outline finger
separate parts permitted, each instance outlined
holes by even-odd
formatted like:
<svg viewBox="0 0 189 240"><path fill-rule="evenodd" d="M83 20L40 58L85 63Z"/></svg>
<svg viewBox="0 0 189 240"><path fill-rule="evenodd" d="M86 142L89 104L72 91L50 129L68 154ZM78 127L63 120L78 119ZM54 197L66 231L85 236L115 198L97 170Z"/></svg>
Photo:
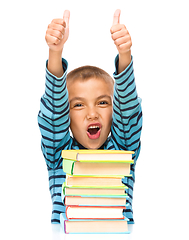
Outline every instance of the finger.
<svg viewBox="0 0 189 240"><path fill-rule="evenodd" d="M63 21L64 22L62 18L58 18L60 19L53 19L51 23L53 23L63 25Z"/></svg>
<svg viewBox="0 0 189 240"><path fill-rule="evenodd" d="M126 43L131 42L131 40L130 35L129 35L122 37L115 40L114 42L116 46L119 46Z"/></svg>
<svg viewBox="0 0 189 240"><path fill-rule="evenodd" d="M60 38L59 40L58 38L51 35L49 35L47 34L45 38L48 45L51 45L55 44L55 45L59 43L60 42Z"/></svg>
<svg viewBox="0 0 189 240"><path fill-rule="evenodd" d="M114 34L116 32L123 31L121 30L126 29L126 26L123 24L115 24L117 25L113 25L110 30L111 34Z"/></svg>
<svg viewBox="0 0 189 240"><path fill-rule="evenodd" d="M120 18L121 10L119 9L117 9L114 14L113 19L113 25L112 23L113 26L120 23Z"/></svg>
<svg viewBox="0 0 189 240"><path fill-rule="evenodd" d="M48 35L50 35L59 39L60 41L63 37L63 35L64 33L60 31L51 29L48 29L46 33Z"/></svg>
<svg viewBox="0 0 189 240"><path fill-rule="evenodd" d="M63 24L59 24L52 22L50 25L49 23L48 30L53 30L60 31L63 35L65 32L65 26L64 28Z"/></svg>
<svg viewBox="0 0 189 240"><path fill-rule="evenodd" d="M69 10L65 10L63 16L63 20L66 24L67 29L69 26L70 12Z"/></svg>
<svg viewBox="0 0 189 240"><path fill-rule="evenodd" d="M119 28L115 29L112 29L112 39L115 40L121 37L123 37L127 35L129 35L129 33L125 26L120 28L118 29L120 30L116 30ZM121 25L116 25L119 26Z"/></svg>
<svg viewBox="0 0 189 240"><path fill-rule="evenodd" d="M118 51L121 52L126 52L130 51L130 50L132 46L132 41L129 41L129 42L121 44L118 46L117 47Z"/></svg>

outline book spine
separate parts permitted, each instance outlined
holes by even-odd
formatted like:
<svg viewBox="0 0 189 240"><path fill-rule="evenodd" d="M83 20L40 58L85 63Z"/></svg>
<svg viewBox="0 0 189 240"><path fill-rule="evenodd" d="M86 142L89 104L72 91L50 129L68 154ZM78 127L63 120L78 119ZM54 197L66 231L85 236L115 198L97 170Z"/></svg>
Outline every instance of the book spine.
<svg viewBox="0 0 189 240"><path fill-rule="evenodd" d="M91 198L95 197L100 198L98 197L103 198L123 198L128 199L128 195L126 194L118 195L114 194L116 195L103 194L99 194L101 195L97 194L90 195L82 194L84 195L78 194L73 194L75 195L71 194L67 194L66 196L71 197L76 197L87 198Z"/></svg>
<svg viewBox="0 0 189 240"><path fill-rule="evenodd" d="M65 195L66 182L65 181L62 185L62 193ZM62 194L61 193L61 195L62 195Z"/></svg>
<svg viewBox="0 0 189 240"><path fill-rule="evenodd" d="M73 171L75 162L76 161L72 160L63 159L63 171L66 173L70 175L73 175Z"/></svg>
<svg viewBox="0 0 189 240"><path fill-rule="evenodd" d="M69 219L68 216L68 210L69 206L66 206L66 209L65 214L67 219Z"/></svg>
<svg viewBox="0 0 189 240"><path fill-rule="evenodd" d="M71 177L76 178L81 177L85 178L83 177L98 178L100 177L101 178L109 178L120 179L120 180L126 176L124 175L75 175L67 174L67 177ZM128 176L132 176L130 173Z"/></svg>
<svg viewBox="0 0 189 240"><path fill-rule="evenodd" d="M88 209L93 208L114 208L118 209L116 208L122 209L126 209L126 207L124 206L104 206L106 207L102 206L97 207L95 206L89 206L87 207ZM83 208L87 208L84 206L75 205L73 206L67 206L67 208L69 207L76 208L78 207Z"/></svg>
<svg viewBox="0 0 189 240"><path fill-rule="evenodd" d="M123 220L126 218L122 217L120 218L68 218L68 220Z"/></svg>
<svg viewBox="0 0 189 240"><path fill-rule="evenodd" d="M64 222L64 230L65 234L69 234L68 233L66 230L66 219Z"/></svg>
<svg viewBox="0 0 189 240"><path fill-rule="evenodd" d="M77 157L78 153L76 151L64 150L62 152L62 158L72 159L73 160L77 160Z"/></svg>

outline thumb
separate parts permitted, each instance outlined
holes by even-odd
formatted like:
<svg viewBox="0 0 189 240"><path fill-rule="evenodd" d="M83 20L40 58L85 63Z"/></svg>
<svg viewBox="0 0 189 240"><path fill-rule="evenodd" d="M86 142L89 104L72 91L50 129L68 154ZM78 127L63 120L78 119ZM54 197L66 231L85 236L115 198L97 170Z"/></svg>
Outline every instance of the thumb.
<svg viewBox="0 0 189 240"><path fill-rule="evenodd" d="M70 27L69 26L70 10L69 12L69 10L65 10L63 15L63 19L66 23L66 28Z"/></svg>
<svg viewBox="0 0 189 240"><path fill-rule="evenodd" d="M113 25L119 24L120 22L120 18L121 10L119 9L117 9L114 14L113 19Z"/></svg>

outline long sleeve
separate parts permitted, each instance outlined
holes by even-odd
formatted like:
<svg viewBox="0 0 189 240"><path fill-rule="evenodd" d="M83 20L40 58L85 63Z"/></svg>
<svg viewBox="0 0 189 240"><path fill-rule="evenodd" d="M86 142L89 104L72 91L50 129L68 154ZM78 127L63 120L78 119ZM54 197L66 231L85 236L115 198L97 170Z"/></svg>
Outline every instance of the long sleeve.
<svg viewBox="0 0 189 240"><path fill-rule="evenodd" d="M47 166L49 178L49 189L51 194L52 204L53 204L51 220L52 223L60 223L60 213L65 212L65 207L62 201L61 197L62 185L65 180L65 174L62 168L62 160L61 153L62 149L66 149L70 148L72 141L69 130L70 121L69 116L69 111L68 92L66 86L67 65L68 65L67 61L63 59L62 62L64 71L64 75L60 78L58 78L53 75L46 69L45 94L42 96L40 104L40 110L38 116L38 122L42 137L41 142L41 147Z"/></svg>
<svg viewBox="0 0 189 240"><path fill-rule="evenodd" d="M142 125L142 118L141 99L138 97L135 84L135 80L133 66L133 59L130 64L123 72L118 75L117 76L118 55L115 60L116 70L114 74L115 83L114 90L114 105L113 103L114 108L112 130L113 136L118 136L113 138L120 149L128 150L136 152L133 158L136 162L140 149L140 140Z"/></svg>
<svg viewBox="0 0 189 240"><path fill-rule="evenodd" d="M53 169L57 168L61 163L62 159L61 158L61 152L62 148L66 148L69 143L70 138L69 127L70 123L69 116L69 111L68 94L66 86L67 62L64 58L62 62L64 70L64 75L60 78L58 78L53 75L46 68L46 75L45 94L42 96L40 104L40 110L38 116L38 122L42 137L41 144L42 151L46 161L48 168Z"/></svg>
<svg viewBox="0 0 189 240"><path fill-rule="evenodd" d="M135 167L140 151L141 144L140 143L140 139L142 127L142 118L141 99L138 97L135 84L135 80L133 66L133 59L128 67L121 73L117 75L118 55L115 60L116 72L115 70L114 77L115 81L114 90L113 116L113 121L111 129L111 136L114 148L119 149L131 151L134 151L133 157L134 163L131 167L131 171L132 177L126 177L122 179L122 182L128 187L127 192L129 199L126 201L129 205L126 210L123 211L123 213L130 221L130 223L134 223L132 206L133 194L133 190L135 179Z"/></svg>

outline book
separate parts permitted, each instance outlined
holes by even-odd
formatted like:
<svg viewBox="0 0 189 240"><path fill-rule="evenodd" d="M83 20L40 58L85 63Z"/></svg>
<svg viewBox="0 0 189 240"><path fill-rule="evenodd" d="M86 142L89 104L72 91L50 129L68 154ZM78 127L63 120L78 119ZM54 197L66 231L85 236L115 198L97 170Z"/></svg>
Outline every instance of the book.
<svg viewBox="0 0 189 240"><path fill-rule="evenodd" d="M63 228L65 233L68 234L102 234L106 233L111 234L126 234L130 233L128 230L128 228L127 219L119 220L89 220L85 221L79 220L80 221L74 220L70 220L68 221L63 218L61 213L60 218L60 223Z"/></svg>
<svg viewBox="0 0 189 240"><path fill-rule="evenodd" d="M62 186L62 192L65 196L66 195L70 196L69 195L73 196L74 195L78 196L83 195L125 195L125 189L129 188L128 187L124 185L120 186L122 187L110 186L75 186L76 187L71 186L67 186L65 181Z"/></svg>
<svg viewBox="0 0 189 240"><path fill-rule="evenodd" d="M107 196L101 195L86 195L82 196L65 196L64 200L64 204L67 206L105 206L126 206L126 201L127 195L124 196L120 195L115 196L111 195L105 195Z"/></svg>
<svg viewBox="0 0 189 240"><path fill-rule="evenodd" d="M62 153L62 158L65 159L71 159L77 161L109 161L107 162L114 161L120 161L131 160L132 162L132 154L134 154L134 152L133 151L115 150L63 150Z"/></svg>
<svg viewBox="0 0 189 240"><path fill-rule="evenodd" d="M125 190L129 188L122 183L123 177L131 177L130 170L133 163L132 156L133 152L118 150L62 150L63 164L63 169L66 174L66 179L62 186L62 198L65 208L65 213L61 213L61 224L64 228L66 233L128 233L127 219L123 214L123 212L128 206L127 200L129 197Z"/></svg>
<svg viewBox="0 0 189 240"><path fill-rule="evenodd" d="M85 176L77 175L70 175L66 174L66 185L71 187L87 186L91 188L91 187L96 186L113 186L118 188L119 187L123 188L123 186L125 186L122 182L122 178L125 176L91 176L83 175Z"/></svg>
<svg viewBox="0 0 189 240"><path fill-rule="evenodd" d="M126 207L122 206L97 206L66 206L66 217L68 220L73 219L124 219L123 213L123 209L126 209Z"/></svg>
<svg viewBox="0 0 189 240"><path fill-rule="evenodd" d="M130 165L132 162L133 161L119 162L120 163L113 162L79 162L74 160L64 159L63 162L63 169L67 174L76 175L119 175L130 176Z"/></svg>

